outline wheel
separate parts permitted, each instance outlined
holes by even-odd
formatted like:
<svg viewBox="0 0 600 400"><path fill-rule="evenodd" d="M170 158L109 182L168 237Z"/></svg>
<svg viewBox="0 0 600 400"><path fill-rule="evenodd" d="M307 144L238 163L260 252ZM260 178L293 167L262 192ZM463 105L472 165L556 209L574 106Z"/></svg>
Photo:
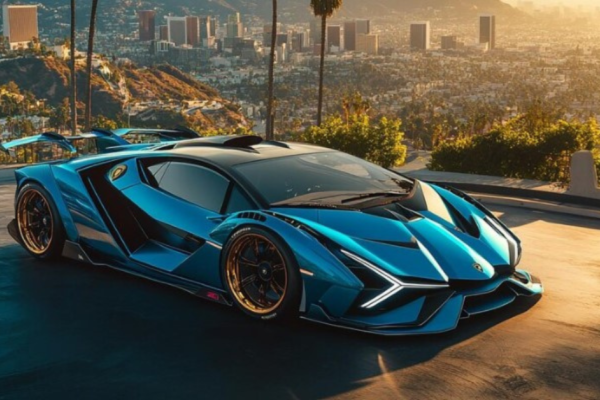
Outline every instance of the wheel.
<svg viewBox="0 0 600 400"><path fill-rule="evenodd" d="M46 190L36 184L30 183L23 186L18 195L16 203L16 217L19 233L23 247L32 255L39 259L53 259L59 257L62 251L65 240L65 235L61 220L55 205L51 197Z"/></svg>
<svg viewBox="0 0 600 400"><path fill-rule="evenodd" d="M234 302L243 312L252 317L265 320L276 319L288 319L297 316L301 299L302 287L302 282L299 270L294 256L286 243L277 236L266 230L258 227L243 227L232 234L223 251L222 264L221 268L223 280Z"/></svg>

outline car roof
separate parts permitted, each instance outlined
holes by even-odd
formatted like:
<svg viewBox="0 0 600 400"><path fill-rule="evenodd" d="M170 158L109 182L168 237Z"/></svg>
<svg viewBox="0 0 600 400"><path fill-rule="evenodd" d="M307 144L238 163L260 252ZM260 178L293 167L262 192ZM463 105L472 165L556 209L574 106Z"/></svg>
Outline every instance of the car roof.
<svg viewBox="0 0 600 400"><path fill-rule="evenodd" d="M312 145L288 142L263 142L263 143L247 147L204 146L183 147L167 150L166 152L174 156L178 155L197 159L207 161L226 168L241 164L285 157L307 154L326 152L330 152L334 150Z"/></svg>

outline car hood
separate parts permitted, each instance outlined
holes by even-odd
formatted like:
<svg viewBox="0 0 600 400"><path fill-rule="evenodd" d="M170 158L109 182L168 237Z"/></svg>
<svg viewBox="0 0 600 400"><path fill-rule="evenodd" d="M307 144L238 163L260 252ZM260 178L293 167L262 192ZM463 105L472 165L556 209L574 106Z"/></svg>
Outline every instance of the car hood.
<svg viewBox="0 0 600 400"><path fill-rule="evenodd" d="M307 208L278 208L271 211L284 215L310 227L347 250L373 263L395 275L437 281L460 280L478 281L490 279L510 264L510 244L506 234L490 221L488 216L466 201L442 189L423 183L419 184L429 198L429 206L419 207L413 204L414 208L425 208L417 211L412 219L396 218L393 212L389 213L389 217L359 211ZM474 225L477 235L470 234L459 228L455 222L457 212L465 220ZM438 210L441 204L446 204L445 211Z"/></svg>

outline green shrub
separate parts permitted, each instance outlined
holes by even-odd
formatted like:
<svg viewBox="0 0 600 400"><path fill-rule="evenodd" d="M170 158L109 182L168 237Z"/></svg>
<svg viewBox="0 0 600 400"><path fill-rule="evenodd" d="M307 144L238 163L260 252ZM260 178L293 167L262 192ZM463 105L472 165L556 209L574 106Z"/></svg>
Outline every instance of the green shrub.
<svg viewBox="0 0 600 400"><path fill-rule="evenodd" d="M570 156L575 152L581 150L591 150L594 154L599 174L600 174L600 131L595 121L583 123L559 121L558 123L547 125L541 129L533 131L524 130L518 123L510 123L503 127L496 128L487 134L464 138L460 138L455 141L442 143L433 151L430 169L438 171L447 171L528 179L536 179L553 182L568 183L569 177Z"/></svg>
<svg viewBox="0 0 600 400"><path fill-rule="evenodd" d="M399 120L383 118L376 123L372 123L369 117L365 115L350 115L345 122L340 115L327 118L320 127L314 126L308 128L298 137L301 141L342 151L375 163L387 168L401 165L405 162L407 148L401 143L404 137Z"/></svg>

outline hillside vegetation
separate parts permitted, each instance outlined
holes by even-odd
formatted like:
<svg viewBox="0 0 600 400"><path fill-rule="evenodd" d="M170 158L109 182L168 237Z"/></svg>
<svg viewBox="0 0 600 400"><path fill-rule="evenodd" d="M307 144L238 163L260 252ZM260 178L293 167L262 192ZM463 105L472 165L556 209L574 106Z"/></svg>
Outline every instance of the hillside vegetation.
<svg viewBox="0 0 600 400"><path fill-rule="evenodd" d="M207 129L243 125L244 118L229 101L222 98L216 90L198 81L174 67L165 65L148 68L138 68L133 65L116 66L107 62L101 69L95 69L92 80L93 92L93 115L100 115L113 120L121 118L128 104L148 102L156 102L170 105L170 107L158 107L156 114L170 123L186 123ZM0 82L14 82L22 92L31 92L36 99L44 99L49 108L59 108L69 96L69 65L63 60L52 57L23 57L0 62ZM221 103L224 107L219 112L211 112L210 116L206 116L199 112L191 116L183 116L176 108L185 101L204 101ZM85 64L77 67L78 107L82 112L85 105L81 102L85 97ZM161 124L156 119L152 119L154 124Z"/></svg>

